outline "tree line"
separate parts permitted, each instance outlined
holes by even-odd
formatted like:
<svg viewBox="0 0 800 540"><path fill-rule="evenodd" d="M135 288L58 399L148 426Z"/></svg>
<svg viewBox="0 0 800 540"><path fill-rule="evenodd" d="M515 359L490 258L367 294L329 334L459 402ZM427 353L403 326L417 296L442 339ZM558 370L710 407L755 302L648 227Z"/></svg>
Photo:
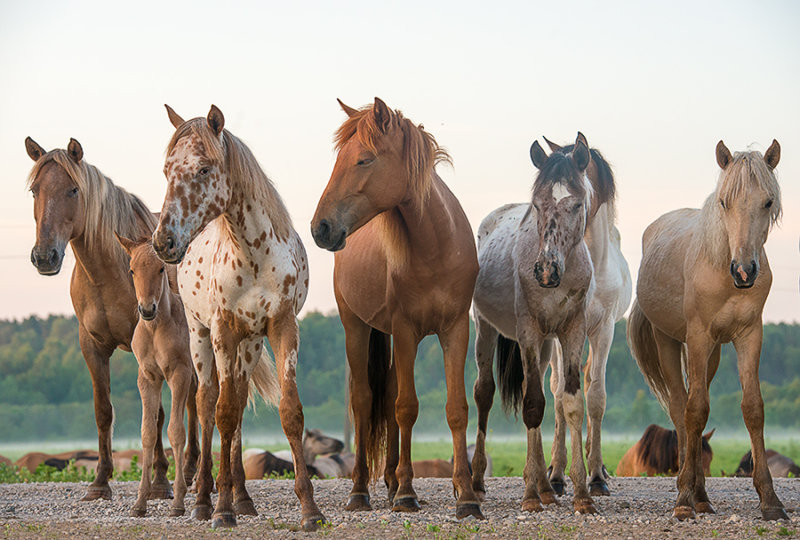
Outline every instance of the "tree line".
<svg viewBox="0 0 800 540"><path fill-rule="evenodd" d="M0 430L5 441L20 441L94 438L96 434L90 377L78 345L77 321L75 317L51 316L43 319L35 316L19 321L0 321ZM344 332L338 316L311 312L300 321L300 355L297 367L297 382L305 414L306 426L341 433L345 412L345 361ZM800 426L800 324L765 324L760 372L768 431ZM624 320L617 324L607 370L607 407L603 427L611 432L638 433L651 422L669 426L669 420L649 391L627 347ZM420 343L415 369L416 388L420 406L414 433L448 433L444 408L446 397L442 353L436 338L430 336ZM137 363L132 354L118 350L111 358L111 393L115 411L115 435L126 437L138 437L142 410L137 387ZM719 370L711 386L711 413L708 426L726 430L744 430L740 407L741 396L734 348L727 344L723 349ZM281 431L277 412L260 401L245 413L245 434ZM523 433L521 419L505 415L496 395L489 426L496 433ZM476 417L471 391L477 372L474 362L474 331L473 327L465 374L470 406L470 433L474 433ZM546 381L547 406L543 428L551 429L553 425L552 397ZM169 394L165 384L164 401L168 404Z"/></svg>

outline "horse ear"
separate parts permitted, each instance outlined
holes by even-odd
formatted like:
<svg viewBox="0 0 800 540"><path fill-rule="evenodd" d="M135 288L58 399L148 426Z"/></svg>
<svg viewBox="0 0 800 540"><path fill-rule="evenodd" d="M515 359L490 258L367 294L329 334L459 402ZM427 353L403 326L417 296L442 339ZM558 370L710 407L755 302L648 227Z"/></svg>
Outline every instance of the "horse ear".
<svg viewBox="0 0 800 540"><path fill-rule="evenodd" d="M340 106L344 112L349 116L347 117L354 117L358 112L358 110L349 106L345 104L339 99L337 97L337 101Z"/></svg>
<svg viewBox="0 0 800 540"><path fill-rule="evenodd" d="M764 158L765 161L770 170L774 170L778 164L780 160L780 155L781 149L779 144L777 140L773 139L772 143L765 153Z"/></svg>
<svg viewBox="0 0 800 540"><path fill-rule="evenodd" d="M186 121L179 115L167 104L164 105L167 111L169 119L172 124L176 129L182 125Z"/></svg>
<svg viewBox="0 0 800 540"><path fill-rule="evenodd" d="M71 138L68 145L67 149L68 153L72 159L76 163L80 163L83 156L83 152L82 147L79 142L75 138Z"/></svg>
<svg viewBox="0 0 800 540"><path fill-rule="evenodd" d="M137 244L132 240L125 237L121 236L116 232L114 232L115 236L120 244L121 244L123 248L129 256L132 255L133 250Z"/></svg>
<svg viewBox="0 0 800 540"><path fill-rule="evenodd" d="M572 152L572 159L580 171L585 171L589 164L590 160L590 155L589 150L584 138L580 136L576 140L576 142Z"/></svg>
<svg viewBox="0 0 800 540"><path fill-rule="evenodd" d="M207 117L207 121L209 126L215 133L218 137L222 133L224 126L224 116L219 108L212 104L209 112Z"/></svg>
<svg viewBox="0 0 800 540"><path fill-rule="evenodd" d="M32 160L36 161L47 152L29 136L25 140L25 145L27 153Z"/></svg>
<svg viewBox="0 0 800 540"><path fill-rule="evenodd" d="M549 140L547 137L543 136L543 138L546 142L550 148L551 152L558 152L562 150L562 146L559 145Z"/></svg>
<svg viewBox="0 0 800 540"><path fill-rule="evenodd" d="M716 158L717 162L721 169L725 169L733 159L732 154L721 139L716 146Z"/></svg>
<svg viewBox="0 0 800 540"><path fill-rule="evenodd" d="M713 429L706 433L702 436L706 441L710 440L714 433L716 428L713 428Z"/></svg>
<svg viewBox="0 0 800 540"><path fill-rule="evenodd" d="M388 106L379 98L375 96L373 111L377 124L385 134L387 132L392 120L392 113Z"/></svg>
<svg viewBox="0 0 800 540"><path fill-rule="evenodd" d="M579 141L582 142L588 149L588 142L585 136L582 132L578 131L576 138L576 145Z"/></svg>
<svg viewBox="0 0 800 540"><path fill-rule="evenodd" d="M536 168L541 170L547 160L547 155L541 146L538 141L534 141L529 151L531 159L533 163Z"/></svg>

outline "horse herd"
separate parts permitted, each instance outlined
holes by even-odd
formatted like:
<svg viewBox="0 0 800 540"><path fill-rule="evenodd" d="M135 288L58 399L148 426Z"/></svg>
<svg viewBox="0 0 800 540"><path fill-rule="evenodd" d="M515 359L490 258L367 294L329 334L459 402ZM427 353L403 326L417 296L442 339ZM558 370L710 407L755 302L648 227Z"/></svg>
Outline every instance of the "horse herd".
<svg viewBox="0 0 800 540"><path fill-rule="evenodd" d="M615 224L615 183L609 164L581 133L566 147L548 141L550 155L535 141L529 154L538 171L529 203L502 206L481 222L476 241L460 203L434 170L437 163L451 159L430 134L379 99L358 110L339 102L347 117L336 133L337 158L310 225L317 246L335 252L334 291L344 329L356 449L347 511L371 510L369 482L383 474L393 511L417 511L420 503L412 484L411 435L418 411L413 372L417 346L425 335L437 334L443 350L447 390L445 410L453 441L452 475L457 517L483 517L486 426L497 382L504 407L520 411L529 438L522 509L536 512L565 491L566 425L570 428L575 511L596 513L593 496L609 494L601 451L601 426L605 405L605 369L614 326L629 306L633 288ZM37 229L31 261L44 276L59 273L68 242L76 258L70 290L79 325L80 345L92 378L99 443L97 473L83 500L110 499L112 409L109 394L109 357L117 347L134 352L139 363L138 383L142 399L142 480L132 515L145 516L148 498L174 496L170 515L183 515L187 484L196 479L195 518L234 527L237 515L257 513L245 486L241 425L243 409L254 393L277 405L290 448L304 529L312 530L325 520L315 502L302 442L304 419L296 384L299 340L297 316L308 294L308 257L281 198L247 146L225 128L223 113L213 104L207 116L186 121L167 105L174 129L164 167L168 189L159 215L83 160L83 147L73 138L65 149L46 151L29 137L25 148L35 163L29 177ZM631 349L649 385L674 421L679 452L677 519L714 511L705 490L700 440L709 412L708 387L719 363L721 343L734 341L743 391L742 412L751 438L753 479L765 519L787 518L773 488L763 441L763 408L758 377L763 307L772 279L763 245L782 208L775 172L781 149L775 140L763 156L754 150L732 154L721 140L715 150L721 178L701 209L681 209L662 216L645 230L642 263L627 334ZM470 467L466 437L468 411L464 381L471 304L476 324L478 434ZM546 468L540 428L545 405L543 383L546 366L552 366L551 388L556 400L556 432L550 468ZM165 417L159 394L164 380L173 392L168 436L178 465L173 494L166 477L167 461L160 436ZM217 506L212 508L212 433L216 424L221 440ZM585 392L588 415L588 485L582 443ZM590 353L581 393L581 356L588 337ZM262 342L266 336L275 354L274 364Z"/></svg>

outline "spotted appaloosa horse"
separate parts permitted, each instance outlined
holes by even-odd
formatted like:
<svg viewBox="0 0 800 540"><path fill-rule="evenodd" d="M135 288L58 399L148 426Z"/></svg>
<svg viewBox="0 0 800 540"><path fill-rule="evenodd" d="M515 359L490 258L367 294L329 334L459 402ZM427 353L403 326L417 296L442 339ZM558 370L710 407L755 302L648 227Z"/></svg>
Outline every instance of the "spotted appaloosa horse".
<svg viewBox="0 0 800 540"><path fill-rule="evenodd" d="M563 350L560 364L554 372L571 435L572 460L570 474L574 488L574 510L583 513L595 513L596 509L587 488L582 448L583 395L580 389L581 356L587 335L587 313L595 286L591 257L583 237L593 214L593 205L605 203L613 189L594 197L596 192L585 172L592 158L585 138L580 132L570 153L554 152L548 157L537 141L530 150L533 163L540 171L534 183L531 203L504 205L485 217L478 231L478 253L480 270L474 293L474 309L476 324L476 360L479 372L474 394L478 412L478 431L473 468L473 486L478 493L485 492L483 480L487 420L495 389L492 368L497 347L497 370L501 397L507 409L520 410L527 430L528 452L524 471L525 485L522 507L524 511L541 511L543 505L557 502L546 474L540 427L544 412L543 378L556 338Z"/></svg>
<svg viewBox="0 0 800 540"><path fill-rule="evenodd" d="M47 152L28 136L25 143L28 154L35 162L28 179L30 189L34 196L34 216L37 225L36 242L30 259L41 275L55 275L60 271L67 242L71 245L76 260L70 284L70 294L78 321L80 346L92 379L95 418L97 426L99 446L99 459L96 478L89 486L83 500L110 499L112 495L108 482L114 468L111 448L113 411L110 395L110 373L109 358L117 347L130 352L133 333L138 320L133 282L129 274L129 257L114 237L115 232L130 237L150 236L157 220L140 199L117 186L98 169L83 159L83 149L77 140L71 139L66 149L55 149ZM162 446L161 430L164 420L163 408L159 406L158 425L156 444L155 477L150 498L170 498L172 494L166 473L169 464ZM192 388L188 407L189 443L187 448L185 475L188 480L193 479L199 453L194 388Z"/></svg>
<svg viewBox="0 0 800 540"><path fill-rule="evenodd" d="M197 500L193 515L199 519L211 518L211 436L215 419L221 437L221 462L217 481L219 494L212 525L227 527L236 525L235 514L257 514L246 490L241 448L241 422L251 376L266 400L277 401L279 384L281 423L291 447L296 475L295 490L302 505L302 528L313 531L324 519L313 499L313 490L302 454L303 413L296 385L296 371L299 331L296 315L307 297L308 265L305 250L281 198L247 146L224 128L224 116L214 105L206 117L185 121L167 106L169 117L176 130L169 144L164 170L169 184L159 224L152 237L156 253L167 262L180 263L178 271L179 290L187 311L192 357L199 378L198 410L204 432ZM277 359L277 377L263 343L263 336L268 338Z"/></svg>

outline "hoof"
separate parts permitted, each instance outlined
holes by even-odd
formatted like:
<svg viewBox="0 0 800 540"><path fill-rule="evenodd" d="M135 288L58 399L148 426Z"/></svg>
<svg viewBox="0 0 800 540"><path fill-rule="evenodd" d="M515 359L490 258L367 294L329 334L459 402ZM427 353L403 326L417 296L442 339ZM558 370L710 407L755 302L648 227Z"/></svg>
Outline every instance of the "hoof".
<svg viewBox="0 0 800 540"><path fill-rule="evenodd" d="M171 508L170 512L169 513L169 517L179 517L184 516L185 512L185 508Z"/></svg>
<svg viewBox="0 0 800 540"><path fill-rule="evenodd" d="M528 512L540 512L544 509L539 499L526 499L522 501L521 507L523 511Z"/></svg>
<svg viewBox="0 0 800 540"><path fill-rule="evenodd" d="M565 483L563 479L560 478L550 479L551 488L552 487L554 492L559 496L563 496L565 489Z"/></svg>
<svg viewBox="0 0 800 540"><path fill-rule="evenodd" d="M610 491L606 482L605 479L595 477L589 483L590 495L595 496L610 496Z"/></svg>
<svg viewBox="0 0 800 540"><path fill-rule="evenodd" d="M133 507L130 512L130 516L133 517L138 518L145 517L147 512L145 507L144 509Z"/></svg>
<svg viewBox="0 0 800 540"><path fill-rule="evenodd" d="M172 489L168 484L164 486L153 486L150 491L148 498L149 500L160 499L171 499L174 497Z"/></svg>
<svg viewBox="0 0 800 540"><path fill-rule="evenodd" d="M301 526L303 531L308 532L312 532L318 530L320 526L326 523L325 517L321 514L317 514L309 517L304 517L301 521Z"/></svg>
<svg viewBox="0 0 800 540"><path fill-rule="evenodd" d="M539 496L542 503L546 505L550 505L553 504L558 505L559 503L554 491L544 491L539 493Z"/></svg>
<svg viewBox="0 0 800 540"><path fill-rule="evenodd" d="M591 498L586 499L575 499L573 503L574 510L582 514L597 514L598 512Z"/></svg>
<svg viewBox="0 0 800 540"><path fill-rule="evenodd" d="M371 511L372 509L370 502L370 498L368 494L355 493L351 495L345 508L345 510L350 511Z"/></svg>
<svg viewBox="0 0 800 540"><path fill-rule="evenodd" d="M716 514L716 511L710 502L700 502L695 504L695 509L697 513Z"/></svg>
<svg viewBox="0 0 800 540"><path fill-rule="evenodd" d="M258 514L255 508L253 501L250 499L245 499L234 503L234 510L236 515L244 515L257 516Z"/></svg>
<svg viewBox="0 0 800 540"><path fill-rule="evenodd" d="M416 497L412 496L404 496L402 497L395 497L394 502L392 509L393 512L416 512L420 510L420 506L418 501Z"/></svg>
<svg viewBox="0 0 800 540"><path fill-rule="evenodd" d="M484 502L486 499L486 494L485 489L477 489L473 488L475 495L479 502Z"/></svg>
<svg viewBox="0 0 800 540"><path fill-rule="evenodd" d="M235 514L227 512L223 513L219 513L214 516L212 523L212 529L233 528L237 526Z"/></svg>
<svg viewBox="0 0 800 540"><path fill-rule="evenodd" d="M192 511L192 517L199 521L207 521L211 519L212 511L212 507L209 505L196 505Z"/></svg>
<svg viewBox="0 0 800 540"><path fill-rule="evenodd" d="M783 507L775 507L769 508L762 509L762 518L765 520L789 520L788 515Z"/></svg>
<svg viewBox="0 0 800 540"><path fill-rule="evenodd" d="M676 506L673 511L673 517L681 521L688 519L694 519L696 516L694 508L687 506L684 505L680 506Z"/></svg>
<svg viewBox="0 0 800 540"><path fill-rule="evenodd" d="M99 487L90 486L87 491L86 495L80 501L91 501L101 499L108 500L112 500L112 494L111 490L109 486L105 486Z"/></svg>
<svg viewBox="0 0 800 540"><path fill-rule="evenodd" d="M457 504L456 509L456 515L457 519L463 519L467 517L472 516L480 520L484 520L485 518L481 511L479 503L463 503L461 504Z"/></svg>
<svg viewBox="0 0 800 540"><path fill-rule="evenodd" d="M393 489L390 489L388 492L388 500L390 504L392 503L397 493L397 488Z"/></svg>

